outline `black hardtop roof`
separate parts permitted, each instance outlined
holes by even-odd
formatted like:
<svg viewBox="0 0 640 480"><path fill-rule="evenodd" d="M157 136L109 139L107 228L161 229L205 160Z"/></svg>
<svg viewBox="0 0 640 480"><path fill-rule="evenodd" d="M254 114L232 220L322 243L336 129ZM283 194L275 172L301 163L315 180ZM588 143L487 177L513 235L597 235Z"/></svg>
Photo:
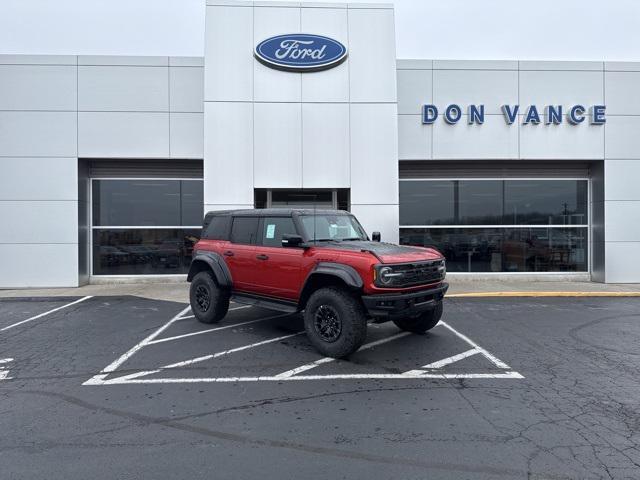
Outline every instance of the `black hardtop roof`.
<svg viewBox="0 0 640 480"><path fill-rule="evenodd" d="M324 209L296 208L273 208L269 209L247 209L231 210L209 211L206 216L256 216L260 217L267 216L289 216L293 214L308 215L350 215L350 213L342 210Z"/></svg>

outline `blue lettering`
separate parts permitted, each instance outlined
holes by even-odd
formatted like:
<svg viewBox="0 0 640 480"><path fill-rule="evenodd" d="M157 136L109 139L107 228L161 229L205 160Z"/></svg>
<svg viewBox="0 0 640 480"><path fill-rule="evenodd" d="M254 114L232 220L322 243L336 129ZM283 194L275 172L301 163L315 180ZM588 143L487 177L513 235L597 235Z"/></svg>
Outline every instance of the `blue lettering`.
<svg viewBox="0 0 640 480"><path fill-rule="evenodd" d="M527 111L523 124L527 124L531 123L536 125L540 123L540 117L537 109L535 105L530 105Z"/></svg>
<svg viewBox="0 0 640 480"><path fill-rule="evenodd" d="M550 105L545 108L545 124L550 125L548 124L553 124L557 125L562 123L562 106L559 105L555 107Z"/></svg>
<svg viewBox="0 0 640 480"><path fill-rule="evenodd" d="M518 113L519 107L519 105L515 105L512 110L512 107L508 105L502 105L502 111L504 116L507 123L508 124L513 124L516 119Z"/></svg>
<svg viewBox="0 0 640 480"><path fill-rule="evenodd" d="M468 110L468 124L473 124L475 123L480 124L484 124L484 105L478 105L480 106L473 105L469 105Z"/></svg>
<svg viewBox="0 0 640 480"><path fill-rule="evenodd" d="M436 106L432 104L423 105L422 112L422 124L432 124L437 119L438 115L438 110Z"/></svg>
<svg viewBox="0 0 640 480"><path fill-rule="evenodd" d="M606 105L595 105L590 108L591 124L596 125L603 125L606 121L605 117L605 113Z"/></svg>
<svg viewBox="0 0 640 480"><path fill-rule="evenodd" d="M568 116L568 120L571 124L576 125L584 121L584 117L585 107L581 105L574 105L569 111Z"/></svg>
<svg viewBox="0 0 640 480"><path fill-rule="evenodd" d="M455 104L450 104L446 109L444 114L444 118L446 122L450 124L454 124L458 122L462 116L462 112L459 106Z"/></svg>

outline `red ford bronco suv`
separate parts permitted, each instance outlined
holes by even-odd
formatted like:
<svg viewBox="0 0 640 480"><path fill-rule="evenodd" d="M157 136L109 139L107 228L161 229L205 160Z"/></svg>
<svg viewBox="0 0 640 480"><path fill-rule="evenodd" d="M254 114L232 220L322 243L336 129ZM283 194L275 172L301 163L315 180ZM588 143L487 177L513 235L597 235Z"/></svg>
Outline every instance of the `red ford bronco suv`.
<svg viewBox="0 0 640 480"><path fill-rule="evenodd" d="M348 212L332 210L278 209L210 212L205 216L201 239L195 246L189 274L191 308L196 318L203 323L217 323L227 314L230 300L285 312L304 312L304 324L309 340L319 352L326 356L340 358L355 352L365 342L368 318L378 322L391 320L401 329L421 334L437 325L443 310L442 299L449 286L444 281L446 270L444 257L434 249L403 246L380 242L380 233L374 232L372 242L355 217Z"/></svg>

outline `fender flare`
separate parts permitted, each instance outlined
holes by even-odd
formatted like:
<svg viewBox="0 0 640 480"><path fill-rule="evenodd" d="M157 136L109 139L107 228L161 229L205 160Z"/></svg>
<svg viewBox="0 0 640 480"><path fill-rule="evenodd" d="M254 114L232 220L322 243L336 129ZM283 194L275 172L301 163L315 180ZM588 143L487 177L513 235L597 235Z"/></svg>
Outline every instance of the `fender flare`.
<svg viewBox="0 0 640 480"><path fill-rule="evenodd" d="M353 267L343 264L331 262L319 262L314 269L310 272L305 281L303 291L312 277L317 274L331 275L341 279L346 284L350 287L357 289L363 288L363 282L361 277Z"/></svg>
<svg viewBox="0 0 640 480"><path fill-rule="evenodd" d="M224 287L232 287L232 279L231 274L226 264L220 255L214 252L200 252L193 257L187 279L187 281L191 281L195 275L197 270L195 267L197 263L205 262L212 271L219 286Z"/></svg>

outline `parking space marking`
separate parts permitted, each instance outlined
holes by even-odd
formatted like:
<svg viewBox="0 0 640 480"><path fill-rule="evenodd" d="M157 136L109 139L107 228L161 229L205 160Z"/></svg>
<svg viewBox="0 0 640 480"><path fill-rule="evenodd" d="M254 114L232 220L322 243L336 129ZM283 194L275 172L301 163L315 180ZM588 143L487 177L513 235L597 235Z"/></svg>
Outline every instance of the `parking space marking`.
<svg viewBox="0 0 640 480"><path fill-rule="evenodd" d="M94 297L92 296L85 296L85 297L64 305L26 319L10 325L0 329L0 331L5 331L15 327L41 318L45 316L61 310L77 304Z"/></svg>
<svg viewBox="0 0 640 480"><path fill-rule="evenodd" d="M158 373L164 370L178 368L209 360L242 351L268 344L277 342L303 334L304 331L295 333L269 339L216 353L203 356L163 366L157 369L153 370L138 372L113 379L121 383L123 380L127 382L133 379ZM111 380L107 380L103 383L115 383Z"/></svg>
<svg viewBox="0 0 640 480"><path fill-rule="evenodd" d="M181 335L158 339L157 337L174 323L185 318L191 307L188 306L170 320L105 368L98 374L86 381L83 385L159 384L182 383L224 383L270 381L339 380L377 379L381 380L438 379L442 380L461 379L523 379L524 377L501 360L444 321L438 325L448 330L471 347L469 350L403 373L358 373L348 374L300 375L304 372L336 360L328 356L275 375L241 376L194 378L141 378L168 370L183 367L269 344L276 343L303 334L301 332L270 338L242 346L162 366L154 369L135 372L108 379L109 374L113 373L125 362L145 346L181 339L196 335L229 329L289 315L283 314L248 321ZM487 373L449 373L433 371L475 355L482 355L496 367L506 371ZM358 351L366 350L411 335L410 331L400 333L365 344Z"/></svg>
<svg viewBox="0 0 640 480"><path fill-rule="evenodd" d="M229 308L228 311L232 311L251 307L251 305L240 305L240 306ZM184 320L191 319L195 318L195 315L187 315L189 316L184 316L177 319L179 321Z"/></svg>
<svg viewBox="0 0 640 480"><path fill-rule="evenodd" d="M499 368L504 369L511 369L508 365L477 344L468 337L455 329L445 322L441 320L440 324L449 330L460 338L467 343Z"/></svg>
<svg viewBox="0 0 640 480"><path fill-rule="evenodd" d="M500 373L455 373L447 374L443 373L407 374L338 374L316 375L298 375L289 377L267 376L241 377L182 378L174 378L130 379L134 374L94 383L86 382L82 385L103 385L136 384L205 383L223 383L246 382L272 381L276 382L291 381L320 380L359 380L366 379L399 380L422 379L438 379L442 380L461 379L524 379L522 375L515 371Z"/></svg>
<svg viewBox="0 0 640 480"><path fill-rule="evenodd" d="M261 322L289 315L291 315L287 313L282 314L264 318L223 326L190 333L186 334L169 337L153 340L146 344L149 345L172 341L193 336L232 328ZM177 320L181 320L188 317L183 317Z"/></svg>
<svg viewBox="0 0 640 480"><path fill-rule="evenodd" d="M0 359L0 380L8 380L12 378L7 375L9 375L9 371L6 366L3 365L13 362L14 358L3 358L5 359Z"/></svg>
<svg viewBox="0 0 640 480"><path fill-rule="evenodd" d="M101 384L108 375L110 373L114 371L136 353L159 335L175 322L181 318L191 307L187 306L166 323L160 327L128 351L106 367L99 373L84 383L83 385L90 385Z"/></svg>
<svg viewBox="0 0 640 480"><path fill-rule="evenodd" d="M325 357L318 360L284 372L275 376L279 378L287 378L302 372L307 371L323 364L329 363L337 359L330 357ZM363 351L388 342L401 338L410 334L410 332L401 332L390 337L384 338L361 346L358 351Z"/></svg>
<svg viewBox="0 0 640 480"><path fill-rule="evenodd" d="M405 373L420 373L422 369L438 369L442 367L459 361L463 359L480 353L477 349L473 348L462 353L448 357L444 359L437 361L421 367L419 370L413 370Z"/></svg>

